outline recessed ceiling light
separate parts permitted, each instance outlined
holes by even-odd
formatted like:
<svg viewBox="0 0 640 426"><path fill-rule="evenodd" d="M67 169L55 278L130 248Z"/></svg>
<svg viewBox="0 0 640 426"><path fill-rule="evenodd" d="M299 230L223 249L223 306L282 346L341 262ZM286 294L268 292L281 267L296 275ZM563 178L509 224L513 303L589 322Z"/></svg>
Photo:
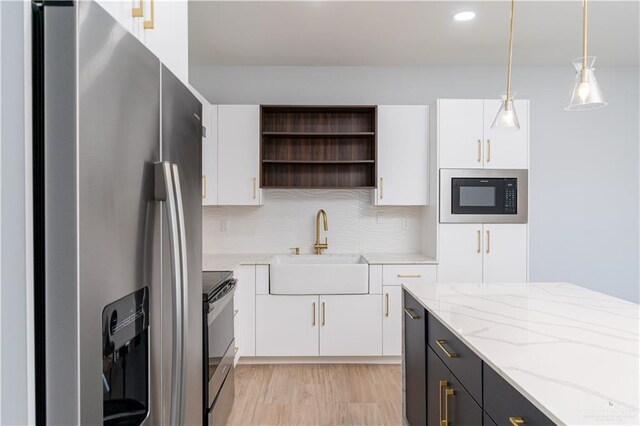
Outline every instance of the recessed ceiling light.
<svg viewBox="0 0 640 426"><path fill-rule="evenodd" d="M475 12L471 11L464 11L456 13L452 18L456 21L466 21L473 20L476 16Z"/></svg>

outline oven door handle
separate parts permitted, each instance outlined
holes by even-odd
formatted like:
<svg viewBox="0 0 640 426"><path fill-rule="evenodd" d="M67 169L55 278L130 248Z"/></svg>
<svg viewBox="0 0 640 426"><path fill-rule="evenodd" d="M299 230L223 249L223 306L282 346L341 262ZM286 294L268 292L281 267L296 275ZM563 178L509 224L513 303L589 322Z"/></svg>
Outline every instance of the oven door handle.
<svg viewBox="0 0 640 426"><path fill-rule="evenodd" d="M172 284L172 306L173 310L172 325L173 344L172 349L172 373L171 396L170 426L183 425L184 389L185 367L184 359L185 345L185 334L186 302L185 297L187 282L186 240L181 192L179 177L177 166L166 162L155 163L155 200L164 202L167 214L168 231L171 257Z"/></svg>
<svg viewBox="0 0 640 426"><path fill-rule="evenodd" d="M226 289L221 297L213 302L209 303L209 312L207 316L207 324L210 325L215 319L223 310L228 304L232 302L235 289L237 285L237 281L235 278Z"/></svg>

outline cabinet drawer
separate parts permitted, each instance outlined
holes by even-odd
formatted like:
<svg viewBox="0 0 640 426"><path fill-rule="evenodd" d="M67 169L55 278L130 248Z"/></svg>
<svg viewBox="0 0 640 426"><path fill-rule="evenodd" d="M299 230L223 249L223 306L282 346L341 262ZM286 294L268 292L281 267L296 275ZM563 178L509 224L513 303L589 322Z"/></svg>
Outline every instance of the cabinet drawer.
<svg viewBox="0 0 640 426"><path fill-rule="evenodd" d="M383 285L400 285L412 282L425 283L436 283L436 265L383 265Z"/></svg>
<svg viewBox="0 0 640 426"><path fill-rule="evenodd" d="M519 417L524 421L523 425L530 426L554 425L552 421L497 373L485 364L483 367L484 393L484 402L483 407L486 412L498 426L510 426L513 424L509 418Z"/></svg>
<svg viewBox="0 0 640 426"><path fill-rule="evenodd" d="M464 344L448 329L443 325L433 316L429 314L428 321L428 344L460 381L477 403L481 403L482 399L482 360Z"/></svg>

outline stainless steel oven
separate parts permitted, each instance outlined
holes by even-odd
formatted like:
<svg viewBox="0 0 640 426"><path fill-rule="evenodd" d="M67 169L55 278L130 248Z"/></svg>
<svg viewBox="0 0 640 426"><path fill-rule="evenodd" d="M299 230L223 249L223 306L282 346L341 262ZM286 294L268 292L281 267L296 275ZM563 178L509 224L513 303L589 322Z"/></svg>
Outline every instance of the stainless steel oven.
<svg viewBox="0 0 640 426"><path fill-rule="evenodd" d="M526 223L528 219L528 171L520 169L440 169L440 223Z"/></svg>
<svg viewBox="0 0 640 426"><path fill-rule="evenodd" d="M203 314L204 381L203 385L204 405L204 418L207 425L212 426L224 425L231 410L234 399L234 360L235 356L233 296L237 283L231 272L203 272L203 279Z"/></svg>

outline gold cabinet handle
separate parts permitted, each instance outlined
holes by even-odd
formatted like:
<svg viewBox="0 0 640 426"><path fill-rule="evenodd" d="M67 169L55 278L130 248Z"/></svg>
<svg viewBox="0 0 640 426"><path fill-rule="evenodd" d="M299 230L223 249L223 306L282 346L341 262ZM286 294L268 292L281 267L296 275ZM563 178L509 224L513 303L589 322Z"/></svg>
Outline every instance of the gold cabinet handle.
<svg viewBox="0 0 640 426"><path fill-rule="evenodd" d="M481 231L479 230L477 230L477 252L478 254L481 253Z"/></svg>
<svg viewBox="0 0 640 426"><path fill-rule="evenodd" d="M397 274L397 277L400 278L420 278L421 276L421 274Z"/></svg>
<svg viewBox="0 0 640 426"><path fill-rule="evenodd" d="M149 7L150 15L150 19L144 21L143 24L143 28L146 29L154 29L154 19L155 15L154 10L154 0L150 0Z"/></svg>
<svg viewBox="0 0 640 426"><path fill-rule="evenodd" d="M448 358L457 358L458 354L452 351L447 350L445 346L443 345L447 342L446 341L441 339L437 339L439 340L436 340L436 343L441 350L446 354Z"/></svg>
<svg viewBox="0 0 640 426"><path fill-rule="evenodd" d="M207 197L207 177L206 175L202 175L203 188L202 199L206 199Z"/></svg>
<svg viewBox="0 0 640 426"><path fill-rule="evenodd" d="M408 308L404 308L404 312L413 320L417 320L421 318L420 317L414 313L412 309Z"/></svg>
<svg viewBox="0 0 640 426"><path fill-rule="evenodd" d="M509 420L512 426L518 426L523 424L526 422L520 417L509 417Z"/></svg>
<svg viewBox="0 0 640 426"><path fill-rule="evenodd" d="M448 385L448 382L440 379L439 384L439 422L441 426L444 422L442 414L442 406L443 408L442 397L445 389Z"/></svg>
<svg viewBox="0 0 640 426"><path fill-rule="evenodd" d="M322 326L325 326L326 322L326 309L325 302L322 302Z"/></svg>
<svg viewBox="0 0 640 426"><path fill-rule="evenodd" d="M234 347L234 355L238 352L239 348L240 347Z"/></svg>
<svg viewBox="0 0 640 426"><path fill-rule="evenodd" d="M489 254L490 252L490 232L488 229L486 232L487 243L486 241L486 253Z"/></svg>
<svg viewBox="0 0 640 426"><path fill-rule="evenodd" d="M444 426L448 426L449 425L448 412L448 403L449 397L453 397L455 393L453 389L448 388L446 389L445 390L444 411L445 418L443 421L442 425Z"/></svg>
<svg viewBox="0 0 640 426"><path fill-rule="evenodd" d="M384 195L384 182L383 177L380 177L380 199L383 199Z"/></svg>
<svg viewBox="0 0 640 426"><path fill-rule="evenodd" d="M233 317L235 317L239 312L239 310L234 310L233 313Z"/></svg>
<svg viewBox="0 0 640 426"><path fill-rule="evenodd" d="M481 139L478 139L477 142L477 161L478 163L481 162L482 158L482 143Z"/></svg>
<svg viewBox="0 0 640 426"><path fill-rule="evenodd" d="M255 201L256 197L256 185L257 179L255 176L252 181L253 182L252 191L252 197Z"/></svg>
<svg viewBox="0 0 640 426"><path fill-rule="evenodd" d="M387 292L385 295L385 317L389 317L389 295Z"/></svg>
<svg viewBox="0 0 640 426"><path fill-rule="evenodd" d="M139 2L139 6L137 7L133 7L132 10L132 17L143 17L143 0L140 0Z"/></svg>
<svg viewBox="0 0 640 426"><path fill-rule="evenodd" d="M312 326L315 327L316 325L316 304L314 301L312 304Z"/></svg>
<svg viewBox="0 0 640 426"><path fill-rule="evenodd" d="M486 158L487 156L486 162L490 162L491 158L491 140L489 139L487 139L487 153Z"/></svg>

